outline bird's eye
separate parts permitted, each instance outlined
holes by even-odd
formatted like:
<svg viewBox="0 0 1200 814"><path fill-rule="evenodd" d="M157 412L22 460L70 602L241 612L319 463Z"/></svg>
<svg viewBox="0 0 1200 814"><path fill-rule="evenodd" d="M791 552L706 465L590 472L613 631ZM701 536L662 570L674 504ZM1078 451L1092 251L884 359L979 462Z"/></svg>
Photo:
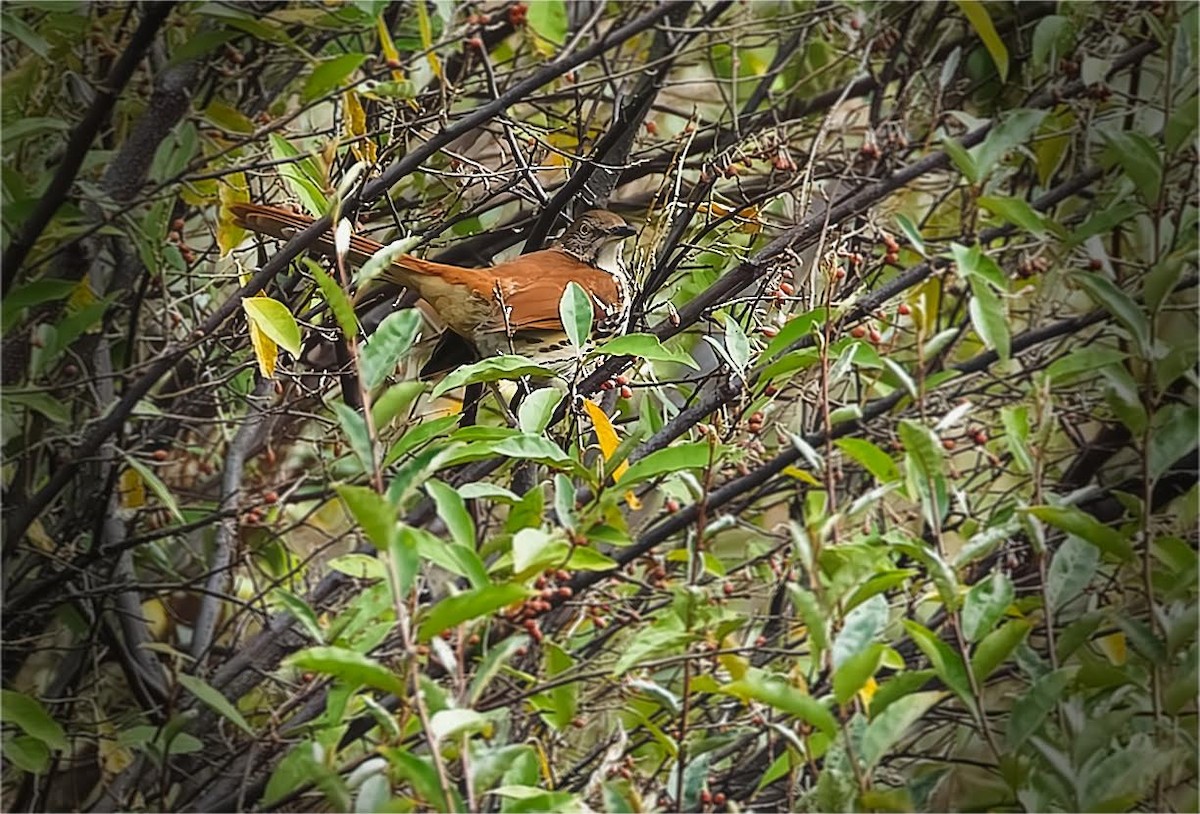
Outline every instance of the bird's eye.
<svg viewBox="0 0 1200 814"><path fill-rule="evenodd" d="M592 225L587 221L583 221L579 227L579 231L584 234L589 234L592 230Z"/></svg>

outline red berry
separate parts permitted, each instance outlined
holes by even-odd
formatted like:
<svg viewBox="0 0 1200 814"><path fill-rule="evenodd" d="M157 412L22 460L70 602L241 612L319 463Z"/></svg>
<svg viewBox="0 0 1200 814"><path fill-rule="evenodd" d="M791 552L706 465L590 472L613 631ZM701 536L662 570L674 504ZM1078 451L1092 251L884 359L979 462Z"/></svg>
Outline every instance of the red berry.
<svg viewBox="0 0 1200 814"><path fill-rule="evenodd" d="M862 326L855 326L851 331L851 336L857 339L860 339L866 336L866 329Z"/></svg>
<svg viewBox="0 0 1200 814"><path fill-rule="evenodd" d="M901 303L897 309L897 313L902 316L906 316L910 314L911 310L910 306L906 303Z"/></svg>
<svg viewBox="0 0 1200 814"><path fill-rule="evenodd" d="M780 283L779 290L784 294L790 296L795 293L795 288L792 284L785 281Z"/></svg>
<svg viewBox="0 0 1200 814"><path fill-rule="evenodd" d="M657 125L655 121L651 120L647 120L644 125L647 132L651 135L656 135L658 131Z"/></svg>
<svg viewBox="0 0 1200 814"><path fill-rule="evenodd" d="M273 490L269 490L263 494L263 500L268 504L274 504L278 502L279 496L277 492Z"/></svg>
<svg viewBox="0 0 1200 814"><path fill-rule="evenodd" d="M680 508L679 502L674 498L668 498L664 505L667 512L672 514L678 512Z"/></svg>
<svg viewBox="0 0 1200 814"><path fill-rule="evenodd" d="M720 807L725 805L727 799L725 793L719 792L714 794L712 799L714 805Z"/></svg>
<svg viewBox="0 0 1200 814"><path fill-rule="evenodd" d="M874 344L878 344L881 340L881 334L879 330L872 328L869 332L869 340Z"/></svg>
<svg viewBox="0 0 1200 814"><path fill-rule="evenodd" d="M157 449L152 453L152 457L157 461L166 461L169 456L169 452L165 449Z"/></svg>
<svg viewBox="0 0 1200 814"><path fill-rule="evenodd" d="M466 39L466 45L470 48L477 50L484 50L484 45L483 40L479 37L473 36Z"/></svg>
<svg viewBox="0 0 1200 814"><path fill-rule="evenodd" d="M1102 261L1098 258L1091 258L1088 265L1089 269L1093 271L1097 271L1102 269Z"/></svg>
<svg viewBox="0 0 1200 814"><path fill-rule="evenodd" d="M631 388L627 385L623 385L620 389L620 394L621 398L627 399L631 399L633 396L633 392Z"/></svg>
<svg viewBox="0 0 1200 814"><path fill-rule="evenodd" d="M942 440L942 445L944 449L948 450L952 450L956 448L956 443L954 439L947 438Z"/></svg>
<svg viewBox="0 0 1200 814"><path fill-rule="evenodd" d="M736 591L732 583L726 582L722 585L722 591L727 597L731 595Z"/></svg>
<svg viewBox="0 0 1200 814"><path fill-rule="evenodd" d="M765 326L760 329L762 335L768 338L773 338L778 335L778 329L772 326Z"/></svg>

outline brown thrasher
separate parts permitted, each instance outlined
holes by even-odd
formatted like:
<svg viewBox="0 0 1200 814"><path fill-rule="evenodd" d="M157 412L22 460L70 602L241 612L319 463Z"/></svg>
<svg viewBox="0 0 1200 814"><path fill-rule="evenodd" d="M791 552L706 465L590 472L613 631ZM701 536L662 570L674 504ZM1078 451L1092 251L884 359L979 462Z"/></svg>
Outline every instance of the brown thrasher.
<svg viewBox="0 0 1200 814"><path fill-rule="evenodd" d="M398 256L379 278L409 288L425 300L450 329L468 341L482 356L516 353L555 370L578 359L561 321L559 304L570 281L579 284L592 299L594 334L605 335L624 329L633 295L622 261L623 240L636 232L619 216L607 210L590 210L580 215L548 249L533 252L485 269L468 269L405 255ZM312 218L276 207L238 202L229 208L238 224L253 231L287 240L312 223ZM352 236L347 262L360 265L384 245L360 236ZM334 252L332 236L326 232L314 248L328 255Z"/></svg>

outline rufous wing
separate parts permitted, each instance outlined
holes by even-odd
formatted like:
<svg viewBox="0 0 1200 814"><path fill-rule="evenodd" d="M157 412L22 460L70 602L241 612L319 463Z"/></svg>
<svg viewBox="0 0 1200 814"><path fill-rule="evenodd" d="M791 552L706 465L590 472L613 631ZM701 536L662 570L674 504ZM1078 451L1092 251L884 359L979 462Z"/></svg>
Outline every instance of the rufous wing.
<svg viewBox="0 0 1200 814"><path fill-rule="evenodd" d="M500 282L502 298L507 310L507 323L489 325L486 329L494 331L564 330L560 315L560 303L569 283L574 281L584 288L592 302L594 321L598 322L605 318L602 308L616 304L620 295L612 275L556 250L550 249L525 255L490 269Z"/></svg>
<svg viewBox="0 0 1200 814"><path fill-rule="evenodd" d="M251 203L233 203L229 208L237 224L252 231L285 240L289 240L314 222L313 218L281 208ZM347 260L351 265L360 266L384 246L376 241L357 235L352 235ZM332 237L327 231L317 239L312 249L332 257L336 254Z"/></svg>

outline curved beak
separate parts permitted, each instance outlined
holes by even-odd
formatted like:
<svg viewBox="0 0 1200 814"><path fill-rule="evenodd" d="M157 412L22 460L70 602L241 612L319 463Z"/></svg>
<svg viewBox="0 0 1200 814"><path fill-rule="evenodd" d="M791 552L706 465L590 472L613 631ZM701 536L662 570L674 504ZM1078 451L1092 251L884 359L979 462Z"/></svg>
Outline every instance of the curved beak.
<svg viewBox="0 0 1200 814"><path fill-rule="evenodd" d="M620 238L625 238L633 236L637 234L636 230L628 225L624 225L619 227L614 228L610 233L612 236Z"/></svg>

